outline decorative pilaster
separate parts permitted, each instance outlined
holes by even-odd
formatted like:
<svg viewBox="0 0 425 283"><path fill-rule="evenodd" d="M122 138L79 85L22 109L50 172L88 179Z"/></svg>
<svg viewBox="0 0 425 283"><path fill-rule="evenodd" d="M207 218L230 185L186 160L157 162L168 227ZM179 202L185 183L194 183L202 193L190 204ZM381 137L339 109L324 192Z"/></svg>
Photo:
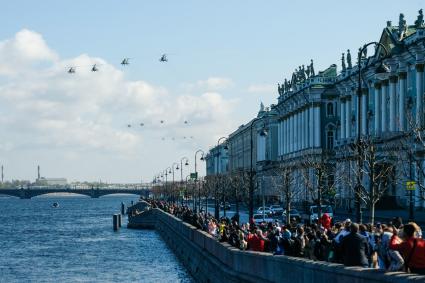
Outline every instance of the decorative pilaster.
<svg viewBox="0 0 425 283"><path fill-rule="evenodd" d="M416 121L417 127L422 128L424 124L423 111L424 88L424 63L418 63L420 64L416 64Z"/></svg>
<svg viewBox="0 0 425 283"><path fill-rule="evenodd" d="M389 89L389 101L390 99L389 108L390 119L389 122L389 129L391 132L395 132L397 128L396 121L396 90L398 77L394 75L395 76L390 76L389 80L390 84Z"/></svg>
<svg viewBox="0 0 425 283"><path fill-rule="evenodd" d="M404 131L406 127L405 124L406 124L405 119L405 101L406 89L407 85L406 82L407 76L407 72L400 72L399 75L399 106L398 104L399 110L399 114L398 118L399 128L400 131Z"/></svg>
<svg viewBox="0 0 425 283"><path fill-rule="evenodd" d="M345 113L346 115L345 121L346 123L346 138L350 138L352 133L351 132L351 123L352 125L351 116L351 112L352 114L351 107L351 97L350 97L348 98L347 98L345 103L346 109Z"/></svg>
<svg viewBox="0 0 425 283"><path fill-rule="evenodd" d="M389 82L388 80L384 80L382 83L381 103L381 110L382 114L381 116L382 120L381 121L381 125L382 133L384 133L388 131L388 123L387 118L388 120L387 113L388 109L387 108L388 90Z"/></svg>
<svg viewBox="0 0 425 283"><path fill-rule="evenodd" d="M340 137L341 139L345 139L346 138L346 134L345 113L345 99L341 98L340 107L340 127L341 125Z"/></svg>
<svg viewBox="0 0 425 283"><path fill-rule="evenodd" d="M381 107L381 96L382 91L381 84L380 82L376 82L374 85L375 90L374 93L374 108L375 106L374 113L374 130L375 136L381 135L380 134L382 129L381 126L382 117L381 119L382 114Z"/></svg>
<svg viewBox="0 0 425 283"><path fill-rule="evenodd" d="M321 147L321 140L320 135L321 131L320 110L320 105L316 105L318 106L314 106L314 117L315 123L314 136L314 146L317 147Z"/></svg>
<svg viewBox="0 0 425 283"><path fill-rule="evenodd" d="M314 110L312 106L310 106L309 109L309 147L313 147L314 145Z"/></svg>

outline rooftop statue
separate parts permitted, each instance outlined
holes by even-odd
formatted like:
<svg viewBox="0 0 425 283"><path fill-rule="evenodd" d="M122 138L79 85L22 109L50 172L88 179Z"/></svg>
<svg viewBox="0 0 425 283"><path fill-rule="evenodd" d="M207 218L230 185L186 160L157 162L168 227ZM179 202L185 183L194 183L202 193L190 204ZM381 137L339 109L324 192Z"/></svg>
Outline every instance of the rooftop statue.
<svg viewBox="0 0 425 283"><path fill-rule="evenodd" d="M392 21L387 21L386 23L388 28L391 27L392 27Z"/></svg>
<svg viewBox="0 0 425 283"><path fill-rule="evenodd" d="M260 112L263 112L264 110L264 105L261 101L260 106Z"/></svg>
<svg viewBox="0 0 425 283"><path fill-rule="evenodd" d="M346 57L347 61L348 69L351 69L352 67L352 63L350 51L348 48L347 53L347 57L346 55L347 59Z"/></svg>
<svg viewBox="0 0 425 283"><path fill-rule="evenodd" d="M313 64L313 60L311 58L310 68L310 72L311 76L315 76L315 73Z"/></svg>
<svg viewBox="0 0 425 283"><path fill-rule="evenodd" d="M302 65L301 70L301 78L304 82L306 78L307 78L305 74L305 69L304 65Z"/></svg>
<svg viewBox="0 0 425 283"><path fill-rule="evenodd" d="M287 79L285 79L284 82L284 92L288 92L289 90L289 83Z"/></svg>
<svg viewBox="0 0 425 283"><path fill-rule="evenodd" d="M342 71L345 71L346 69L345 59L345 55L346 54L342 53L341 61L342 65Z"/></svg>
<svg viewBox="0 0 425 283"><path fill-rule="evenodd" d="M280 84L278 82L278 91L279 95L282 95L282 88Z"/></svg>
<svg viewBox="0 0 425 283"><path fill-rule="evenodd" d="M415 22L415 26L416 28L420 28L424 26L424 21L423 10L421 9L417 12L419 12L419 14L416 21Z"/></svg>
<svg viewBox="0 0 425 283"><path fill-rule="evenodd" d="M307 78L310 78L310 67L308 64L305 72L307 76Z"/></svg>
<svg viewBox="0 0 425 283"><path fill-rule="evenodd" d="M399 18L399 22L398 33L400 42L405 36L407 31L407 24L405 19L404 18L404 14L402 13L401 12Z"/></svg>

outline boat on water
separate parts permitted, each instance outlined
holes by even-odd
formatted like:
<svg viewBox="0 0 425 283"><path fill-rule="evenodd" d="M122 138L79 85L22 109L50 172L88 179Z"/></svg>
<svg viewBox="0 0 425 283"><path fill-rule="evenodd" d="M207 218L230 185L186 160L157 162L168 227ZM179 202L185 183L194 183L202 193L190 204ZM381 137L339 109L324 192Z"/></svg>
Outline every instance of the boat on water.
<svg viewBox="0 0 425 283"><path fill-rule="evenodd" d="M59 207L59 203L58 202L54 202L52 205L53 208L58 208Z"/></svg>

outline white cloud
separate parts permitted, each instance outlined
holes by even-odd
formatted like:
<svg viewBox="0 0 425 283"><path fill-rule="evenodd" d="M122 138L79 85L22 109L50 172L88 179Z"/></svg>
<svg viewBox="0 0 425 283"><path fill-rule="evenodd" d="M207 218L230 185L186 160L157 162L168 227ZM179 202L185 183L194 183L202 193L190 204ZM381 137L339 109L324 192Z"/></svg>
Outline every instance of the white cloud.
<svg viewBox="0 0 425 283"><path fill-rule="evenodd" d="M33 152L56 149L64 152L64 158L78 162L82 162L94 154L121 156L132 159L144 154L148 158L153 158L155 152L161 152L160 137L180 139L193 137L193 141L175 145L177 148L187 146L192 150L194 145L207 148L214 136L231 132L232 125L229 121L235 106L235 101L225 99L218 91L233 86L232 79L216 77L189 84L198 90L191 94L179 95L171 92L163 86L157 86L143 80L133 81L127 80L121 70L100 58L96 58L83 54L74 58L62 59L54 50L50 49L39 33L23 29L10 39L0 42L0 110L3 114L0 118L0 131L8 134L3 136L0 145L0 154L4 156L8 151L12 155L23 149L28 149ZM90 66L95 63L99 64L99 72L94 73L90 71ZM67 74L68 66L77 66L75 74ZM145 127L136 126L143 122ZM161 125L160 120L166 121ZM130 123L132 128L126 127Z"/></svg>
<svg viewBox="0 0 425 283"><path fill-rule="evenodd" d="M230 78L218 77L210 77L205 80L198 80L197 82L193 83L186 83L182 84L183 88L188 91L215 91L228 89L234 85L234 83Z"/></svg>
<svg viewBox="0 0 425 283"><path fill-rule="evenodd" d="M270 84L254 84L249 86L248 85L247 91L250 93L267 93L269 94L277 91L277 86Z"/></svg>

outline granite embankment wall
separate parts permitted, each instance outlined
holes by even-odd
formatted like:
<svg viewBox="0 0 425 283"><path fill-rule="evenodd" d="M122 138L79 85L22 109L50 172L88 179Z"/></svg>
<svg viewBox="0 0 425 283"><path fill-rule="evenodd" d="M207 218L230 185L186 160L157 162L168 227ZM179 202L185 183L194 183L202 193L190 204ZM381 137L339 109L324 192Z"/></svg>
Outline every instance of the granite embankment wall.
<svg viewBox="0 0 425 283"><path fill-rule="evenodd" d="M152 228L151 223L155 223L154 227L198 282L277 282L300 283L334 283L341 282L352 283L375 282L425 282L425 276L421 276L400 272L384 273L378 270L353 267L345 267L340 264L321 262L298 258L283 256L274 256L268 253L244 251L234 248L226 243L220 243L206 232L201 231L173 216L158 209L151 209L136 217L139 224L132 228ZM143 218L148 225L143 226Z"/></svg>

